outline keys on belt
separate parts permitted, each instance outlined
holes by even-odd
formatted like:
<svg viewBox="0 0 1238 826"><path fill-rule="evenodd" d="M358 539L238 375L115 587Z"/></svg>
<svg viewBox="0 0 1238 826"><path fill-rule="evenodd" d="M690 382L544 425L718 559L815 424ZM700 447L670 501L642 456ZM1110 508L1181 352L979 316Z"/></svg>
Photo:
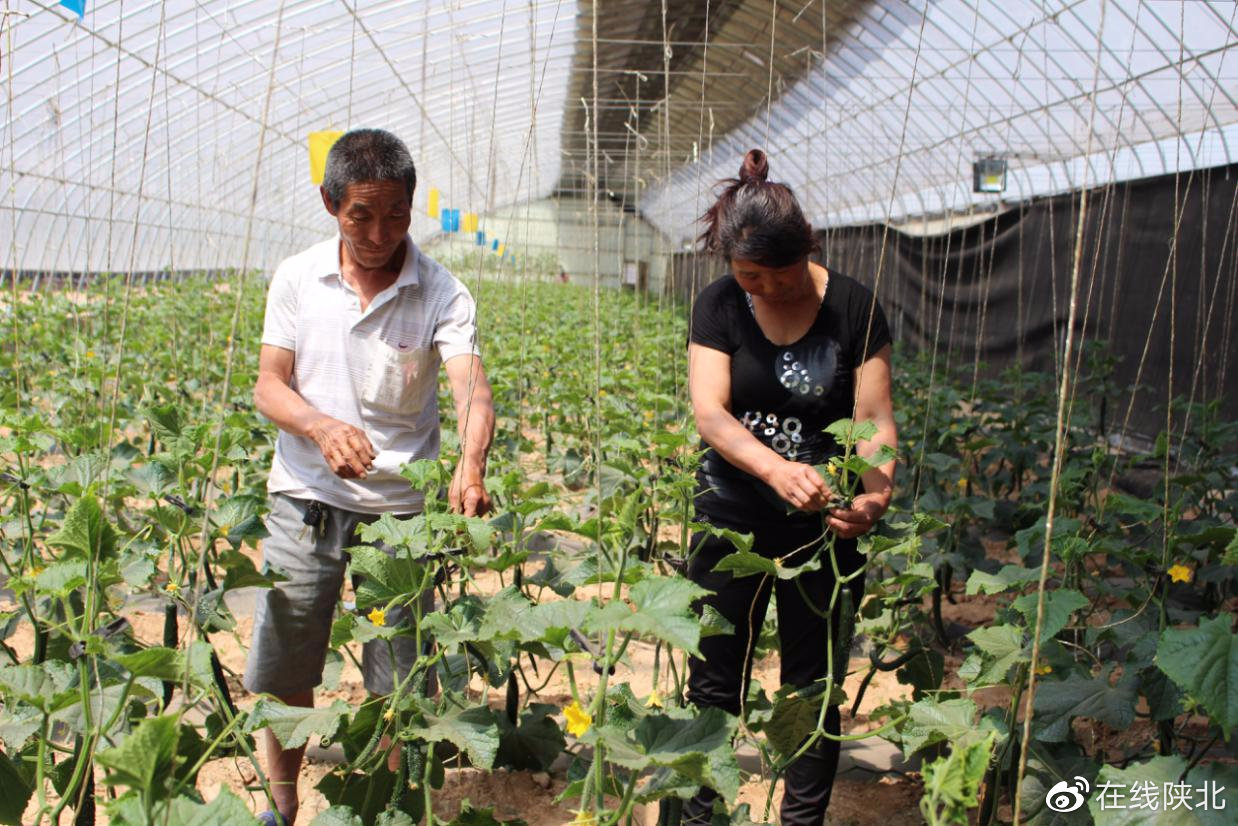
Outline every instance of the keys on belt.
<svg viewBox="0 0 1238 826"><path fill-rule="evenodd" d="M327 529L327 523L329 511L326 505L317 501L311 501L308 506L303 516L302 522L311 528L319 538L325 538Z"/></svg>

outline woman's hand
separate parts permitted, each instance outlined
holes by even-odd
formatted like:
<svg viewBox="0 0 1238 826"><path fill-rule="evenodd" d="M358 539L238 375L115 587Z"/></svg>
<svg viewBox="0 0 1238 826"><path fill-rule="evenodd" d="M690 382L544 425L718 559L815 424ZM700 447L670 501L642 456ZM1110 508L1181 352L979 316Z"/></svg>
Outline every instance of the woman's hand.
<svg viewBox="0 0 1238 826"><path fill-rule="evenodd" d="M765 475L765 480L782 499L798 510L810 512L820 511L828 507L834 494L812 465L781 459Z"/></svg>
<svg viewBox="0 0 1238 826"><path fill-rule="evenodd" d="M850 508L837 508L829 511L825 518L826 525L839 537L848 539L860 536L872 529L888 508L889 502L888 495L877 493L864 493L855 496Z"/></svg>

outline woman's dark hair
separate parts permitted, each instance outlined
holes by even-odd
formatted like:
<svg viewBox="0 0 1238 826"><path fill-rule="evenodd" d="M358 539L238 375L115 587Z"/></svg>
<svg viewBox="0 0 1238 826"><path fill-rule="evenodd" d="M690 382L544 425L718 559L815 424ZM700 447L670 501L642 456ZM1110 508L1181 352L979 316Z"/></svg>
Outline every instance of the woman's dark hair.
<svg viewBox="0 0 1238 826"><path fill-rule="evenodd" d="M701 219L706 229L699 238L705 251L726 259L739 259L774 268L789 266L803 259L818 248L811 225L807 222L791 189L784 184L767 181L769 167L766 153L753 148L745 156L737 178L721 181L719 185L724 187L718 198Z"/></svg>

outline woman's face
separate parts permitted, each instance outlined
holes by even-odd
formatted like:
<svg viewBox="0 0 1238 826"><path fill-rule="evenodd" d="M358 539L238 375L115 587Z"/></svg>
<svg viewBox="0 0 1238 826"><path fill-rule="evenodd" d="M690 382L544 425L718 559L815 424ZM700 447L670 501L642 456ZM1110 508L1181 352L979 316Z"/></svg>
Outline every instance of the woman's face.
<svg viewBox="0 0 1238 826"><path fill-rule="evenodd" d="M803 301L815 290L809 271L807 258L787 266L778 268L769 267L741 259L731 258L732 272L739 286L752 296L768 303L785 305Z"/></svg>

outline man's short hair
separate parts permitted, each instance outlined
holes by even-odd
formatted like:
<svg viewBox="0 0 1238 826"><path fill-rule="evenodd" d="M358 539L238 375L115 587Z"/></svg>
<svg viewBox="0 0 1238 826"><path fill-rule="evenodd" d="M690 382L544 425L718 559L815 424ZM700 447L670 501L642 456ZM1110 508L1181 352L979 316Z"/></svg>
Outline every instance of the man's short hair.
<svg viewBox="0 0 1238 826"><path fill-rule="evenodd" d="M399 181L404 183L411 203L416 183L416 173L412 158L405 144L393 134L381 129L358 129L347 132L336 141L328 153L322 185L334 207L338 207L350 184L372 181Z"/></svg>

